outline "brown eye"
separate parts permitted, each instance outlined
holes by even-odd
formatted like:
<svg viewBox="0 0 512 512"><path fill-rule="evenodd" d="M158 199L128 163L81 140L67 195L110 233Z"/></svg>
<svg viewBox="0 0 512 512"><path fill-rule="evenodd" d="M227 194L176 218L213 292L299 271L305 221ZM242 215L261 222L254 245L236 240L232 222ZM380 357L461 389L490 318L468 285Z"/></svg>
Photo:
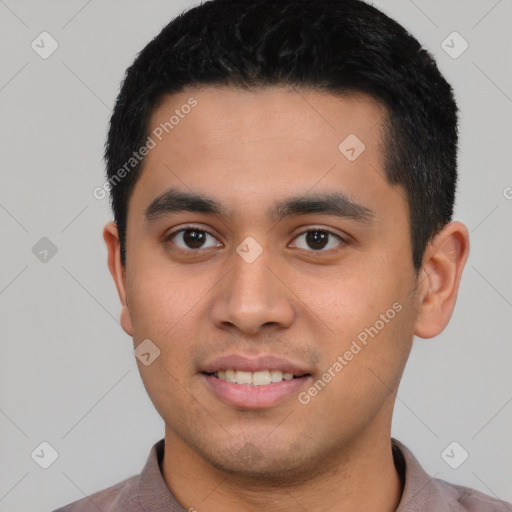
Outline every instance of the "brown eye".
<svg viewBox="0 0 512 512"><path fill-rule="evenodd" d="M193 248L201 248L204 243L206 238L205 233L197 230L185 230L183 233L183 240L188 247Z"/></svg>
<svg viewBox="0 0 512 512"><path fill-rule="evenodd" d="M316 250L323 249L327 245L329 234L319 231L309 231L306 236L306 243L311 247Z"/></svg>
<svg viewBox="0 0 512 512"><path fill-rule="evenodd" d="M209 238L215 241L214 237L206 231L191 227L174 232L168 238L169 241L173 241L173 244L184 250L194 250L203 249L216 246L216 244L210 245L205 245Z"/></svg>
<svg viewBox="0 0 512 512"><path fill-rule="evenodd" d="M338 240L339 242L344 243L344 240L338 235L326 230L314 229L301 234L295 239L298 240L305 236L304 242L299 243L295 242L295 246L301 249L307 249L316 251L327 252L323 251L326 247L329 249L334 248L331 241L333 238ZM342 244L339 243L334 245L334 247Z"/></svg>

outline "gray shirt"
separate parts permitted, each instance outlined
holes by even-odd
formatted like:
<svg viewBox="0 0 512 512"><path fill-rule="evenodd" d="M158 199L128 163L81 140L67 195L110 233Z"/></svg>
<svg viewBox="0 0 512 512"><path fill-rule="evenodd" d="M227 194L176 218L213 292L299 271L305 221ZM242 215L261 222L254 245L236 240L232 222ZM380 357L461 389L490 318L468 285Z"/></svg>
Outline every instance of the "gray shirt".
<svg viewBox="0 0 512 512"><path fill-rule="evenodd" d="M430 477L423 469L412 453L400 442L391 438L395 466L405 484L402 496L396 512L512 512L512 505L467 487L451 484L440 479ZM166 485L160 469L164 451L164 438L152 447L142 472L110 487L58 509L53 512L126 512L188 512L176 500Z"/></svg>

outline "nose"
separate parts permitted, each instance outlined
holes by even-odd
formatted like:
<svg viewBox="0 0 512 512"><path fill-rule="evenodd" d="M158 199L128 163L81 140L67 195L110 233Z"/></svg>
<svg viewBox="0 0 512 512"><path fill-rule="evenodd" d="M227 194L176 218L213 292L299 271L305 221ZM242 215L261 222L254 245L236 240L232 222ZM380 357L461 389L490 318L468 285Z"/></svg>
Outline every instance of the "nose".
<svg viewBox="0 0 512 512"><path fill-rule="evenodd" d="M252 262L241 257L237 252L233 251L231 270L221 282L216 290L211 311L211 319L216 327L225 329L229 328L238 330L246 335L255 335L268 328L288 328L293 322L295 311L293 304L293 293L286 285L286 273L283 269L283 265L279 265L273 260L269 250L263 250L260 256Z"/></svg>

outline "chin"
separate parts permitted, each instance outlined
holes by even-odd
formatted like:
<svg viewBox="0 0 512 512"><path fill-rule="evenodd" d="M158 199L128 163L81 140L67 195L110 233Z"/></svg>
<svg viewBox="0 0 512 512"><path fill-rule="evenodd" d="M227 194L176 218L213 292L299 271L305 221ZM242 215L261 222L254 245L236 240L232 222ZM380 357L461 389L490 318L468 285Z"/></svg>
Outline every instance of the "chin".
<svg viewBox="0 0 512 512"><path fill-rule="evenodd" d="M307 480L311 462L303 447L294 446L289 443L282 443L281 449L277 449L269 443L261 440L257 445L247 441L241 448L232 447L223 449L214 453L201 453L200 455L214 467L223 472L243 479L258 480L266 485L272 485L279 486L285 483L302 479ZM307 447L311 450L311 446Z"/></svg>

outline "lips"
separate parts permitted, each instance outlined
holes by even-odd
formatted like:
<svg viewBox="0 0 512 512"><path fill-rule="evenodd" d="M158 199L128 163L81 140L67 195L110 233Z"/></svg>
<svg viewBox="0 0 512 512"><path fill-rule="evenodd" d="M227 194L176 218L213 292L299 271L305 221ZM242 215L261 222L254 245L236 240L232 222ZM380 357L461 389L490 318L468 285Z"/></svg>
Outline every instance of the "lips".
<svg viewBox="0 0 512 512"><path fill-rule="evenodd" d="M254 357L233 354L217 358L205 364L201 373L209 389L216 397L229 406L241 409L262 409L275 406L288 396L299 392L311 378L311 369L305 366L286 359L270 355L261 355Z"/></svg>

